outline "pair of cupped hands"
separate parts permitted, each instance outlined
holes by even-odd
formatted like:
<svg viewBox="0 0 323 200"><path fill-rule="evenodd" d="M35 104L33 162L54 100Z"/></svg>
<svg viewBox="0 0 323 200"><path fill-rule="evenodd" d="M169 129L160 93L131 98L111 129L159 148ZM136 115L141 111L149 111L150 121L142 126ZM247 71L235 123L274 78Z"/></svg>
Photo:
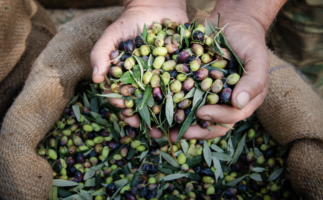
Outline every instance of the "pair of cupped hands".
<svg viewBox="0 0 323 200"><path fill-rule="evenodd" d="M226 124L232 127L235 123L248 117L261 105L267 92L268 82L268 77L269 59L265 42L265 31L263 27L255 21L248 21L248 16L244 20L242 16L221 15L221 27L228 23L230 24L223 30L231 47L245 64L245 69L248 74L244 74L234 89L232 96L232 105L206 105L200 108L197 112L197 117L218 124L216 125L211 125L213 130L204 129L197 125L190 126L183 138L190 139L206 140L225 135L229 129L219 124ZM185 1L180 1L153 1L149 3L141 1L134 1L126 5L126 9L119 19L109 26L95 45L91 53L91 62L93 69L93 81L97 83L103 82L110 66L110 53L119 47L120 42L129 39L134 39L137 35L137 29L142 30L145 23L148 27L154 21L162 23L163 19L168 18L181 24L189 22L186 12L186 8ZM133 127L139 127L140 123L137 114L124 119L125 123ZM125 103L123 99L108 98L109 102L114 106L121 108L125 108ZM162 132L153 126L150 133L153 138L159 138L163 136ZM169 131L171 141L175 142L179 132L176 128ZM209 19L214 24L218 24L218 17L216 8Z"/></svg>

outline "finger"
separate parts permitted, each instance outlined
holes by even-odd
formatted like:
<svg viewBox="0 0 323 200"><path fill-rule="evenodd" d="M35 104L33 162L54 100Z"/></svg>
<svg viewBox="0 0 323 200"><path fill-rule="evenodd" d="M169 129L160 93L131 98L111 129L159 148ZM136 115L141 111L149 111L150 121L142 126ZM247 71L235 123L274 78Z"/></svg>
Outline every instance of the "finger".
<svg viewBox="0 0 323 200"><path fill-rule="evenodd" d="M149 135L150 134L152 138L158 139L162 137L163 137L163 135L162 131L156 128L156 126L152 126L152 130L149 131Z"/></svg>
<svg viewBox="0 0 323 200"><path fill-rule="evenodd" d="M220 125L211 125L212 130L211 130L207 128L202 128L198 125L192 125L194 126L190 126L189 128L183 136L186 139L208 140L211 139L225 135L230 129ZM178 130L175 129L170 131L170 138L172 142L176 142L176 140L178 136ZM228 124L229 126L233 126L235 124Z"/></svg>
<svg viewBox="0 0 323 200"><path fill-rule="evenodd" d="M140 123L139 118L137 114L132 115L134 116L128 117L124 117L124 122L130 126L135 128L139 128L140 127Z"/></svg>
<svg viewBox="0 0 323 200"><path fill-rule="evenodd" d="M245 55L245 62L246 64L245 69L248 73L246 75L245 72L235 87L233 91L232 97L231 101L233 106L238 109L242 109L246 106L256 97L262 92L265 87L267 87L268 81L268 72L269 60L268 53L265 47L258 45L255 46L251 45L253 47L246 50Z"/></svg>
<svg viewBox="0 0 323 200"><path fill-rule="evenodd" d="M107 97L108 100L111 104L112 105L115 107L121 108L125 108L126 107L125 105L125 101L122 99L115 98L111 98ZM105 83L105 88L108 88L104 90L104 94L108 94L113 93L109 86L106 84Z"/></svg>
<svg viewBox="0 0 323 200"><path fill-rule="evenodd" d="M265 97L267 92L267 88L264 88L262 92L247 105L244 109L240 110L228 105L207 105L202 107L198 110L196 114L198 118L208 121L211 121L215 123L228 124L233 124L248 117L260 106L263 101Z"/></svg>
<svg viewBox="0 0 323 200"><path fill-rule="evenodd" d="M115 49L118 45L118 41L116 41L116 31L119 31L118 30L117 26L112 24L112 25L108 27L100 38L94 46L93 48L90 56L91 64L93 68L93 74L92 78L94 82L99 83L103 82L105 78L105 76L108 72L110 65L110 56L111 52L115 50Z"/></svg>

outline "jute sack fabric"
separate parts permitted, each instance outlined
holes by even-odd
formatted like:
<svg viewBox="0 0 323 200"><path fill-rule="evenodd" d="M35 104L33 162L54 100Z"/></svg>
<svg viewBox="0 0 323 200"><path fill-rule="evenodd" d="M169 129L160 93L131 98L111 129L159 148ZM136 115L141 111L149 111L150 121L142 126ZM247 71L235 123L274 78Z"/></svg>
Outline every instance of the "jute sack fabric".
<svg viewBox="0 0 323 200"><path fill-rule="evenodd" d="M318 94L305 78L300 71L288 63L280 59L270 52L271 64L269 74L269 84L268 93L262 105L257 110L257 115L260 121L273 137L282 145L293 144L288 159L288 165L291 171L291 179L294 190L307 199L323 199L323 108L323 102Z"/></svg>
<svg viewBox="0 0 323 200"><path fill-rule="evenodd" d="M29 20L27 17L22 19L15 19L19 21L11 21L12 16L8 15L4 16L1 19L0 23L4 21L10 21L11 26L6 30L10 33L5 33L5 38L2 32L0 36L5 40L3 42L5 53L10 53L9 57L4 57L0 65L0 76L4 77L0 83L0 124L6 112L23 87L24 83L28 76L32 64L56 32L56 29L54 24L45 10L37 3L29 3L36 6L35 12ZM21 41L21 37L11 32L18 33L26 24L31 24L30 32L26 31L20 33L27 33L27 37L25 41ZM18 53L15 51L11 51L9 47L6 51L6 46L10 46L12 44L16 46L24 47L24 51ZM6 63L16 63L8 74L2 71L9 71L11 67ZM17 5L24 4L22 3L27 1L21 1ZM17 28L18 30L16 31L11 30L11 28ZM4 56L1 51L0 56ZM14 60L18 59L17 64ZM11 6L7 9L13 9ZM13 2L15 1L8 0L8 1ZM27 5L25 8L29 9ZM29 21L25 22L27 18ZM1 29L0 31L5 31Z"/></svg>
<svg viewBox="0 0 323 200"><path fill-rule="evenodd" d="M92 72L89 56L93 46L108 25L118 18L123 11L123 7L112 7L104 11L91 14L78 19L63 26L58 34L50 41L48 45L35 62L31 72L22 91L7 114L2 127L0 138L0 196L4 199L31 199L35 200L47 198L49 193L52 180L52 174L51 169L47 161L38 156L35 151L35 148L38 143L46 134L62 113L63 109L73 95L74 89L77 83L82 80L90 80ZM283 95L284 88L280 88L283 81L293 79L300 84L306 84L298 74L291 73L282 77L283 79L277 82L276 78L281 78L274 73L270 75L270 87L268 96L276 96ZM313 197L308 193L317 193L317 190L321 183L319 179L315 179L309 183L311 187L301 186L299 190L308 197L314 199L320 196ZM192 8L188 8L188 14L191 21L196 19L202 24L207 14ZM297 157L302 162L307 161L308 166L312 165L313 161L309 159L310 155L318 148L312 148L311 152L306 149L302 149L303 156ZM266 110L268 104L275 104L266 99L264 105L257 115L264 116L267 112L270 116L279 116ZM300 172L294 169L294 166L290 166L292 175L301 179L305 179L305 176L309 169ZM270 68L275 68L278 61L289 66L288 64L271 55L272 62ZM297 95L305 93L304 89L310 90L310 86L303 88L299 88ZM264 124L277 140L277 134L273 133L270 124ZM313 93L308 93L308 98L316 98L314 90ZM300 144L299 148L304 148L301 138L295 145ZM294 152L299 153L297 149L293 148L291 152L290 161ZM286 132L280 134L295 134L292 132ZM312 115L307 113L299 113L306 116ZM296 162L288 162L291 164L300 165ZM286 67L282 69L293 69L292 67ZM300 124L303 120L294 122ZM297 103L291 107L298 107ZM281 73L277 69L275 73ZM263 123L265 118L261 118ZM296 131L302 132L304 129ZM308 110L309 113L314 111ZM323 174L319 174L321 178ZM278 123L277 126L282 125Z"/></svg>

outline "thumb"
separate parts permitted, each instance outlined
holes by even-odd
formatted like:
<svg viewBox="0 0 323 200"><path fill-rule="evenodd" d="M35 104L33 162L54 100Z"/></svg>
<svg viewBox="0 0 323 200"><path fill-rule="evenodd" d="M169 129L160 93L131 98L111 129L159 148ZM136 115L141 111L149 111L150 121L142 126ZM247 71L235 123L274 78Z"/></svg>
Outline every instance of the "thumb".
<svg viewBox="0 0 323 200"><path fill-rule="evenodd" d="M233 91L232 98L232 104L235 108L239 109L243 109L250 102L263 91L265 87L267 87L268 82L268 78L269 58L266 48L262 48L263 50L259 48L254 48L255 50L250 51L246 52L245 60L246 64L244 68L247 72L247 74L244 73L239 81L235 87Z"/></svg>
<svg viewBox="0 0 323 200"><path fill-rule="evenodd" d="M115 32L116 30L111 27L112 25L106 29L104 33L101 37L97 42L93 48L90 56L91 64L93 68L93 73L92 78L95 83L100 83L104 81L105 80L105 76L108 72L110 65L110 59L111 61L110 55L116 48L118 43L115 38Z"/></svg>

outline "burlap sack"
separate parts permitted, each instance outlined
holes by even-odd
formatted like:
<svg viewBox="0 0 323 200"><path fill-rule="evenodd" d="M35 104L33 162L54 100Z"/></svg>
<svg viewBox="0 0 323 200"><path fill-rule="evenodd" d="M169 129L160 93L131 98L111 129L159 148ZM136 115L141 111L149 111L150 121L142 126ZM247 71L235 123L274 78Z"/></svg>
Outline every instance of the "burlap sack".
<svg viewBox="0 0 323 200"><path fill-rule="evenodd" d="M10 26L10 29L6 29L11 33L6 33L7 35L3 45L5 46L2 50L6 49L6 46L9 46L5 53L11 53L10 56L6 57L1 61L0 70L0 76L4 77L0 83L0 123L1 123L6 112L23 87L24 83L27 78L31 68L32 64L36 59L41 52L56 32L56 29L54 24L45 10L37 3L36 4L32 3L32 5L35 5L35 12L28 22L31 26L30 32L26 31L20 33L27 33L27 37L24 42L16 34L12 34L11 28L16 28L16 26ZM10 51L10 47L10 45L20 46L25 48L24 52L14 53L16 51ZM2 69L7 72L10 68L8 62L13 64L15 59L19 59L17 63L13 65L13 67L9 73L3 73ZM27 25L18 21L11 21L11 25L17 23L23 29L25 29L23 25ZM9 15L3 17L3 21L13 18ZM19 33L20 28L15 32ZM1 51L0 56L4 56ZM30 9L27 6L26 9ZM4 37L1 34L0 37ZM23 20L21 19L15 19L18 20Z"/></svg>
<svg viewBox="0 0 323 200"><path fill-rule="evenodd" d="M270 52L271 64L269 74L269 86L268 93L261 107L257 108L257 115L263 125L278 142L283 145L291 144L295 141L291 149L288 160L288 164L291 171L291 178L292 184L296 192L308 199L323 199L323 133L323 101L310 84L308 84L301 72L286 62L280 59Z"/></svg>
<svg viewBox="0 0 323 200"><path fill-rule="evenodd" d="M78 19L63 26L60 31L50 42L46 48L37 59L27 80L23 90L8 112L4 121L0 137L0 196L4 199L34 199L32 200L45 199L48 197L50 186L52 182L51 169L47 162L38 156L35 151L36 145L45 135L59 117L64 107L72 96L76 83L81 80L90 80L92 72L89 57L92 48L95 43L108 25L114 21L122 12L124 8L118 7L114 7L101 12L91 14ZM281 82L291 79L295 79L297 83L302 85L307 84L296 74L291 73L281 77L273 73L270 77L271 84L267 98L263 106L258 113L261 117L263 113L267 113L270 117L275 116L274 122L280 116L286 116L272 113L275 109L269 107L270 111L266 110L268 104L274 104L268 98L285 95L287 100L283 102L287 108L286 102L291 103L288 101L289 93L282 93ZM190 20L198 19L198 23L202 23L207 15L192 8L188 8L188 13ZM310 92L309 88L297 87L293 87L298 89L298 94L309 94L308 99L317 98L314 92ZM313 197L308 193L315 193L317 188L303 186L299 188L309 197ZM298 172L291 165L291 170L292 176L304 178L306 171ZM304 115L306 120L315 112L309 109L308 112L300 113L293 112L294 115ZM279 59L272 55L272 61L271 68L275 68L278 61L282 63ZM308 152L305 148L304 153L310 167L313 163L309 158ZM270 124L264 124L277 139L277 134L273 133ZM319 187L322 182L314 182L319 179L315 179L310 184ZM297 102L293 102L291 107L297 110ZM282 71L292 69L291 67L282 67ZM279 134L286 134L290 135L294 134L292 131ZM300 119L294 123L301 123L305 120ZM300 139L300 143L295 143L295 147L299 144L304 144ZM300 133L306 129L302 128L303 129L295 131ZM296 151L293 147L291 157ZM281 70L276 70L275 73L279 74ZM274 81L276 77L283 79ZM307 122L318 123L318 121L309 121ZM284 113L284 106L280 111ZM296 165L300 163L289 162ZM276 126L282 126L279 122ZM322 160L316 160L316 162L322 162ZM309 188L308 192L303 190ZM276 88L280 88L276 92ZM261 118L263 122L265 118Z"/></svg>

